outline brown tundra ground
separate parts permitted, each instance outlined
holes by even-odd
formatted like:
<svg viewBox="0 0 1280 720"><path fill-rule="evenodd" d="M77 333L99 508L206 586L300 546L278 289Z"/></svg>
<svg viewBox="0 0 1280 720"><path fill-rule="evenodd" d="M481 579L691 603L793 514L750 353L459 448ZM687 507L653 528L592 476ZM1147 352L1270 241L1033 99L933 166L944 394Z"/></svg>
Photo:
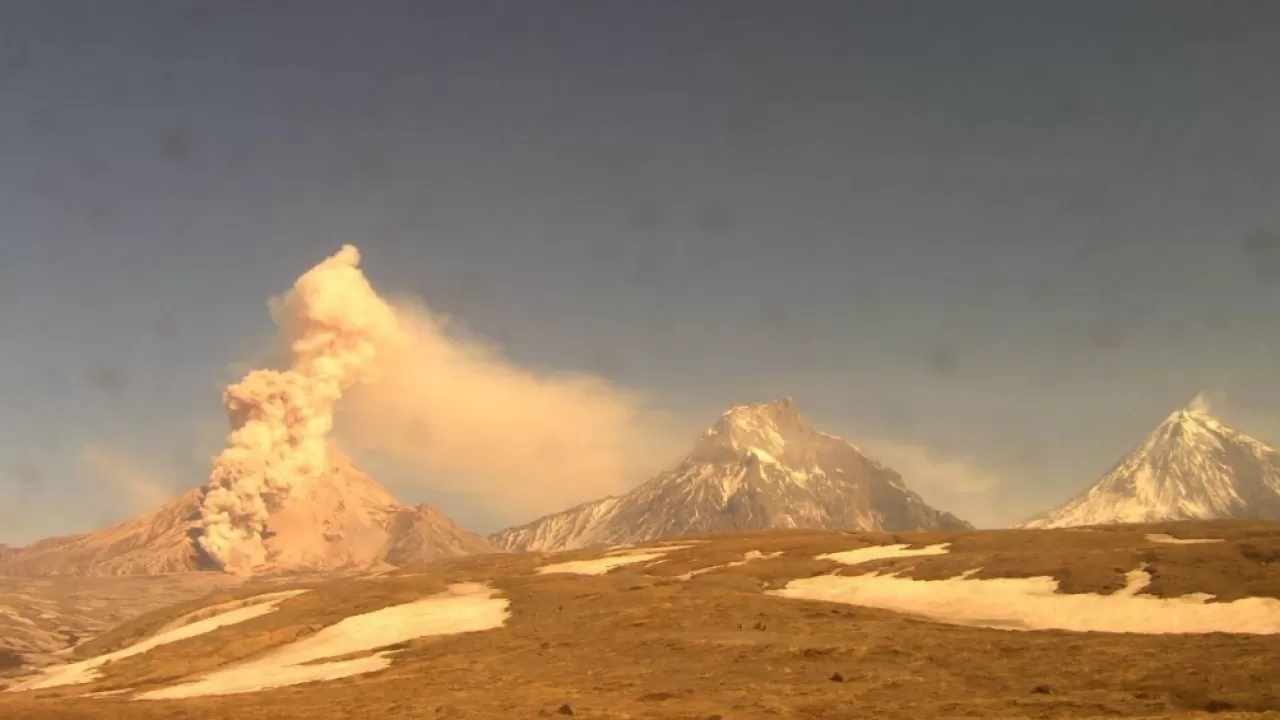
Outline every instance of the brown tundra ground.
<svg viewBox="0 0 1280 720"><path fill-rule="evenodd" d="M378 575L334 579L284 578L218 587L212 594L141 614L75 649L72 659L94 657L227 607L250 595L296 586L313 588L281 603L275 612L112 662L89 683L0 695L0 717L9 720L170 719L509 718L570 715L582 718L808 718L851 719L1280 717L1280 634L1157 634L994 629L843 603L785 598L767 594L799 578L876 572L914 579L1054 577L1062 594L1123 594L1127 573L1144 566L1151 578L1138 596L1174 597L1208 592L1218 604L1245 597L1280 598L1280 523L1201 522L1078 530L884 534L793 531L677 538L647 546L677 545L658 559L619 567L603 575L541 574L535 569L551 563L600 558L605 549L469 557ZM486 582L509 602L510 617L500 628L396 642L390 667L353 677L248 693L169 700L131 699L132 694L164 687L254 658L350 616L427 597L457 582ZM915 548L948 543L945 554L882 559L847 567L817 555L897 542ZM111 584L113 593L130 584L141 593L165 581L138 578ZM1158 534L1223 542L1172 545ZM218 576L188 581L203 595ZM737 565L752 550L766 555ZM1259 606L1252 612L1275 613L1275 605ZM1280 623L1274 614L1257 620Z"/></svg>

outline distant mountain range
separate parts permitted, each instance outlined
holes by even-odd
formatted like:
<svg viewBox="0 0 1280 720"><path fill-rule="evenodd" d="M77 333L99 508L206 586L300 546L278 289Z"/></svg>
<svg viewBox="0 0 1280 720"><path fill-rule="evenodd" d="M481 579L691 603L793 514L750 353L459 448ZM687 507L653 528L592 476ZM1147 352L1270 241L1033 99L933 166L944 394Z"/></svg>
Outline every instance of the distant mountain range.
<svg viewBox="0 0 1280 720"><path fill-rule="evenodd" d="M932 508L906 486L897 472L870 458L846 440L814 430L800 415L789 397L773 402L732 408L698 438L691 452L681 463L626 494L600 499L489 536L503 549L550 551L604 544L634 543L683 534L785 528L880 531L963 530L973 527L953 515Z"/></svg>
<svg viewBox="0 0 1280 720"><path fill-rule="evenodd" d="M1018 527L1040 528L1203 519L1280 519L1280 452L1225 425L1195 403L1168 416L1144 441L1090 487L1065 504L1029 520Z"/></svg>
<svg viewBox="0 0 1280 720"><path fill-rule="evenodd" d="M272 573L397 566L468 554L507 551L555 551L589 546L634 543L695 533L792 528L896 532L973 529L969 523L925 503L894 470L869 457L848 441L816 430L803 419L790 398L731 408L697 438L690 453L680 463L623 495L598 499L485 537L464 530L429 505L405 506L341 455L332 454L329 473L271 514L266 535L267 562L255 572ZM1170 414L1143 442L1089 488L1065 504L1020 524L1021 529L1205 519L1280 519L1280 452L1233 429L1195 405ZM199 528L202 488L195 488L158 508L110 528L78 535L50 538L20 549L0 544L0 575L145 575L213 569L193 542Z"/></svg>

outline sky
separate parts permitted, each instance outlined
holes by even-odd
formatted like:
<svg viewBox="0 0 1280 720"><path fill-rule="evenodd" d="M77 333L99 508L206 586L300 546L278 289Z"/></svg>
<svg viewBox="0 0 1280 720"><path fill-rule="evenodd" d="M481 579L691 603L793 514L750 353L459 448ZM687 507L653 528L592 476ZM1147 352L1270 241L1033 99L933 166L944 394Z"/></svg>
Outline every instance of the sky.
<svg viewBox="0 0 1280 720"><path fill-rule="evenodd" d="M203 481L228 429L219 392L265 356L274 334L266 300L346 242L360 247L365 271L379 291L412 296L498 344L509 361L538 372L592 372L641 393L692 438L729 406L790 396L818 429L848 437L893 466L932 504L986 527L1005 526L1066 500L1105 472L1167 415L1203 391L1221 418L1264 441L1280 444L1280 387L1274 382L1280 288L1280 4L1268 2L902 2L705 0L701 2L246 2L13 0L0 5L0 542L16 544L114 523ZM389 469L377 478L407 502L430 502L476 532L527 519L487 513L485 498L433 491L430 480Z"/></svg>

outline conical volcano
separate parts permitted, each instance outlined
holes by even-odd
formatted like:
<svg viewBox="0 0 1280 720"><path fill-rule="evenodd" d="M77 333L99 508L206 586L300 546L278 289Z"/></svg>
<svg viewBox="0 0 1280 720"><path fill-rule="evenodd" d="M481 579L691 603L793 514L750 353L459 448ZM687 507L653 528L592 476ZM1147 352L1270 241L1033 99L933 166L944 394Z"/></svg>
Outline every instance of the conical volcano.
<svg viewBox="0 0 1280 720"><path fill-rule="evenodd" d="M1042 528L1205 519L1280 519L1280 453L1273 448L1230 427L1213 417L1201 402L1195 401L1189 406L1170 414L1146 439L1088 489L1060 507L1033 518L1019 527Z"/></svg>
<svg viewBox="0 0 1280 720"><path fill-rule="evenodd" d="M869 458L847 440L816 431L802 418L789 397L770 403L733 407L700 435L689 455L678 465L622 496L603 498L496 534L491 538L505 549L548 551L603 544L629 543L696 533L787 528L892 531L972 529L970 525L948 513L935 510L905 486L897 472Z"/></svg>
<svg viewBox="0 0 1280 720"><path fill-rule="evenodd" d="M400 565L468 554L498 551L496 547L483 537L463 530L430 506L411 507L400 502L341 455L332 452L327 472L269 515L265 536L266 562L253 570L258 574L366 568L385 564ZM194 488L159 508L108 528L85 534L47 539L0 556L0 574L109 576L124 575L148 575L218 569L203 553L196 540L200 530L202 488Z"/></svg>

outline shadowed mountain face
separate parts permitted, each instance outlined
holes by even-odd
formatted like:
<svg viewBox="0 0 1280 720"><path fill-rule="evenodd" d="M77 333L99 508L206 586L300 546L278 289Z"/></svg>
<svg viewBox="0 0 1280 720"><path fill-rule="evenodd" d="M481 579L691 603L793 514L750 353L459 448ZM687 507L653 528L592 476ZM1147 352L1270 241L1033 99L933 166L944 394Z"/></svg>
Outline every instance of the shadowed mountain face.
<svg viewBox="0 0 1280 720"><path fill-rule="evenodd" d="M331 458L330 473L271 513L266 535L267 561L256 573L317 571L419 562L474 553L494 552L498 549L486 539L462 529L431 507L403 505L341 455ZM0 575L151 575L216 569L198 550L195 540L199 526L202 488L194 488L159 508L109 528L85 534L48 539L0 555Z"/></svg>
<svg viewBox="0 0 1280 720"><path fill-rule="evenodd" d="M1064 505L1027 521L1020 527L1039 528L1202 519L1280 519L1280 452L1231 428L1196 406L1173 412L1143 442L1089 488Z"/></svg>
<svg viewBox="0 0 1280 720"><path fill-rule="evenodd" d="M972 529L969 524L948 513L936 511L905 486L897 472L869 458L845 440L816 431L800 416L789 397L771 403L733 408L699 436L691 453L677 466L622 496L601 499L496 534L490 538L508 550L559 550L601 544L630 543L694 533L785 528L891 531Z"/></svg>

